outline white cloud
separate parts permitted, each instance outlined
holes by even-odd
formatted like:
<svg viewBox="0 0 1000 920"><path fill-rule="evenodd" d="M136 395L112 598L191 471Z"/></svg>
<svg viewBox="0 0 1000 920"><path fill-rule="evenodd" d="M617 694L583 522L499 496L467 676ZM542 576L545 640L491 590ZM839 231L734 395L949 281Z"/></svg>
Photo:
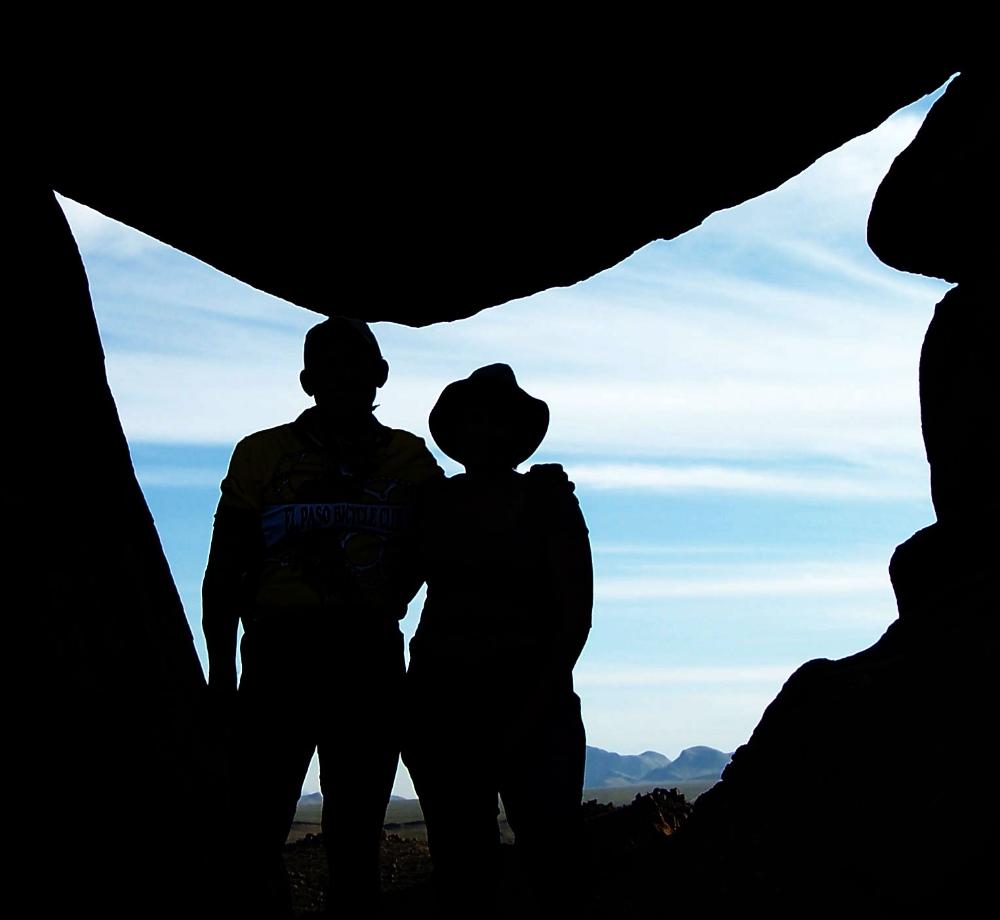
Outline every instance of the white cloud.
<svg viewBox="0 0 1000 920"><path fill-rule="evenodd" d="M896 155L906 147L917 133L924 117L923 106L917 105L894 115L866 135L856 138L822 157L809 168L764 197L775 206L748 211L745 219L759 231L778 237L787 227L799 234L804 229L817 235L853 232L864 240L865 222L874 193Z"/></svg>
<svg viewBox="0 0 1000 920"><path fill-rule="evenodd" d="M835 498L921 498L927 496L927 483L920 478L910 476L908 481L876 474L866 469L855 470L852 475L815 474L798 470L762 470L708 465L678 466L633 463L627 464L588 464L566 462L567 473L578 486L605 490L646 491L660 493L696 492L720 492L801 496L821 496Z"/></svg>
<svg viewBox="0 0 1000 920"><path fill-rule="evenodd" d="M581 668L574 672L574 685L582 689L594 687L649 687L669 685L695 685L716 684L723 685L764 683L770 685L783 682L800 666L801 662L792 664L769 666L723 666L640 668L619 667Z"/></svg>
<svg viewBox="0 0 1000 920"><path fill-rule="evenodd" d="M242 355L243 363L205 361L198 356L128 352L108 355L107 363L109 379L126 435L130 440L170 443L206 443L231 444L252 431L293 420L308 404L308 400L295 383L298 372L269 364L262 354L258 363L250 363L250 355Z"/></svg>
<svg viewBox="0 0 1000 920"><path fill-rule="evenodd" d="M664 544L613 542L591 542L593 553L610 556L645 557L692 557L745 556L749 554L756 556L767 553L768 549L764 547L750 546L743 544L694 545L686 544Z"/></svg>
<svg viewBox="0 0 1000 920"><path fill-rule="evenodd" d="M917 372L921 339L944 284L887 270L865 247L865 221L877 183L920 125L920 115L909 110L836 151L770 194L715 216L675 241L647 246L626 262L584 283L507 304L466 321L415 330L384 323L375 328L392 367L388 386L379 395L381 421L427 436L426 416L444 385L482 365L502 360L512 365L526 389L549 402L553 417L543 456L564 461L581 488L902 499L926 494L926 466L920 441ZM629 628L642 638L643 663L633 671L608 660L614 649L591 646L579 672L590 743L625 753L652 748L672 753L699 742L730 751L746 737L794 665L743 665L742 651L713 666L660 666L668 658L639 602L681 598L689 619L724 606L741 612L762 648L770 625L756 611L809 608L811 615L783 625L770 661L804 650L828 649L833 631L854 624L857 633L836 636L841 647L862 647L894 611L883 556L874 565L820 559L792 564L764 550L741 547L634 547L612 541L629 532L627 522L597 545L598 567L615 567L596 584L601 634L609 644L627 644ZM231 444L249 432L291 420L309 403L297 386L303 332L318 319L72 202L62 200L88 268L112 386L130 440ZM152 464L138 471L146 486L217 487L218 471ZM685 648L704 657L720 620L708 613L704 633L691 626Z"/></svg>
<svg viewBox="0 0 1000 920"><path fill-rule="evenodd" d="M595 602L648 601L675 598L734 598L799 596L820 598L848 594L885 593L889 584L884 565L819 561L814 563L779 564L744 567L706 566L699 575L689 574L696 571L692 565L678 566L662 574L657 574L655 569L639 574L599 577L595 581Z"/></svg>
<svg viewBox="0 0 1000 920"><path fill-rule="evenodd" d="M218 487L221 480L220 471L214 468L200 468L181 466L138 466L136 470L139 481L143 488L199 488Z"/></svg>
<svg viewBox="0 0 1000 920"><path fill-rule="evenodd" d="M904 113L825 158L775 192L709 219L704 226L673 242L653 244L616 268L573 288L548 291L461 322L414 330L383 323L376 327L393 369L380 399L382 421L426 435L426 417L443 385L485 363L509 361L525 387L550 403L553 423L542 450L549 459L592 458L582 472L597 488L716 489L781 494L870 495L889 482L892 495L916 495L926 475L920 442L916 379L920 340L942 285L892 272L879 265L863 246L864 217L876 182L919 125L917 114ZM148 252L149 239L69 202L66 209L87 254L113 239L146 253L141 266L94 264L92 274L97 313L105 338L112 384L129 437L151 441L232 443L248 431L287 421L307 404L297 387L302 332L316 320L165 247ZM867 478L782 471L812 457L871 469ZM733 470L746 458L782 458L771 469ZM851 227L856 241L848 244L830 230L829 221ZM625 460L663 463L664 470L624 469ZM850 200L851 213L831 204Z"/></svg>
<svg viewBox="0 0 1000 920"><path fill-rule="evenodd" d="M84 258L106 255L119 260L130 260L146 254L153 254L164 247L160 242L124 224L106 217L98 212L58 194L57 199L65 214Z"/></svg>

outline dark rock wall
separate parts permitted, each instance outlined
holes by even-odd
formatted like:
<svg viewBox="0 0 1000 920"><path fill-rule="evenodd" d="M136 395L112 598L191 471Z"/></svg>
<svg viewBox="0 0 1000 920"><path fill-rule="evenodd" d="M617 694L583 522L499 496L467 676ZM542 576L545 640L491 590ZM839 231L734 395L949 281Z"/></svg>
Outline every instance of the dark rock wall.
<svg viewBox="0 0 1000 920"><path fill-rule="evenodd" d="M569 284L608 267L651 239L679 235L714 211L766 191L946 79L957 67L949 53L916 53L880 65L851 47L786 57L776 38L723 64L681 51L597 77L579 62L563 82L541 84L528 72L476 86L481 104L470 111L428 79L416 78L395 96L368 105L351 98L331 116L324 87L292 97L285 117L263 115L255 99L229 98L225 123L204 99L191 99L186 120L167 124L155 93L126 119L117 108L60 113L41 136L37 183L23 197L23 259L14 268L31 308L12 310L18 350L23 462L13 492L23 531L13 558L28 629L27 705L15 723L25 789L42 786L54 799L35 811L28 853L51 831L64 843L55 886L31 856L22 862L27 881L61 910L95 909L102 917L130 913L129 897L145 898L144 915L166 914L205 892L207 798L223 768L204 726L202 674L152 521L137 485L104 372L101 349L79 254L49 189L53 187L255 285L311 309L419 324L458 317L552 285ZM915 842L925 824L978 834L983 822L956 818L939 790L929 794L906 774L905 754L953 727L982 727L983 658L993 646L962 633L910 630L907 622L982 624L985 578L937 583L935 607L922 600L878 646L844 662L813 662L793 677L690 825L711 856L704 863L739 880L731 892L803 891L812 884L869 893L894 904L931 859ZM964 469L982 484L997 467L987 437L996 411L988 294L975 269L984 252L962 220L978 208L961 197L995 185L950 168L947 184L930 179L917 153L903 155L890 177L906 193L879 192L872 241L884 259L964 281L935 315L923 361L924 424L940 516L968 520L990 495L961 481ZM983 163L981 153L960 154L931 143L934 124L953 138L979 138L980 90L951 89L918 140L932 162ZM864 743L883 747L874 762L903 764L875 809L840 807L854 776L833 757ZM932 186L934 206L969 244L940 262L941 237L901 236L920 213L913 196ZM776 818L754 823L753 805L773 759L813 765L787 789L775 789ZM122 801L143 801L143 846L131 846L121 825ZM898 852L891 879L873 881L873 867L898 845ZM338 157L330 157L329 118L340 124ZM896 569L934 572L921 542L918 564ZM958 852L975 868L983 860L966 847ZM923 246L932 264L907 259ZM120 902L108 905L110 875Z"/></svg>
<svg viewBox="0 0 1000 920"><path fill-rule="evenodd" d="M900 617L873 647L841 661L809 661L790 678L717 785L698 801L687 840L692 871L712 881L719 896L731 905L753 902L784 914L808 908L822 915L860 909L879 915L924 908L966 916L992 894L1000 804L989 762L938 780L925 767L928 749L946 761L961 759L967 747L990 743L988 726L995 723L998 595L996 576L1000 434L995 270L996 132L997 85L991 74L975 70L958 77L929 114L914 143L899 156L876 195L868 235L877 254L891 265L960 282L937 306L923 345L920 366L921 415L937 521L897 547L889 566ZM871 775L866 764L897 764L887 775ZM801 772L791 777L781 774L781 764L799 763Z"/></svg>
<svg viewBox="0 0 1000 920"><path fill-rule="evenodd" d="M869 221L869 245L884 262L899 269L943 278L960 284L938 304L923 346L920 367L921 423L931 471L932 496L939 521L958 521L968 530L986 519L995 520L999 509L994 480L1000 463L1000 434L997 423L998 364L997 355L998 307L995 275L1000 241L996 172L1000 157L996 70L979 65L957 76L930 112L913 143L898 156L876 194Z"/></svg>
<svg viewBox="0 0 1000 920"><path fill-rule="evenodd" d="M8 360L21 368L14 402L25 411L13 434L13 488L19 535L12 548L18 608L9 612L25 625L24 668L15 705L19 724L14 751L24 800L18 803L18 847L30 854L21 883L37 897L44 916L93 912L98 916L135 915L136 898L159 892L146 917L205 896L203 837L192 829L206 822L207 792L224 767L204 729L204 680L188 626L150 515L134 475L128 449L106 379L103 356L83 266L70 230L52 192L38 183L17 197L21 256L13 267L18 289L30 293L30 303L10 312L15 324ZM128 842L141 827L142 844ZM52 840L60 843L53 865Z"/></svg>
<svg viewBox="0 0 1000 920"><path fill-rule="evenodd" d="M257 287L310 309L415 325L454 319L549 287L574 283L620 261L647 242L684 233L713 213L775 188L832 149L878 125L899 107L941 86L957 68L957 56L938 46L930 56L914 47L889 59L870 54L870 42L856 34L801 50L757 24L744 41L719 45L700 33L615 47L609 35L592 47L552 44L533 57L476 60L381 58L376 63L387 90L358 89L357 74L324 73L313 83L276 76L266 90L249 82L226 97L224 119L217 98L190 88L181 125L171 101L179 89L147 87L144 104L124 114L117 104L60 114L91 139L85 151L52 144L47 167L55 190L173 245ZM280 106L262 109L261 98L279 98Z"/></svg>
<svg viewBox="0 0 1000 920"><path fill-rule="evenodd" d="M900 270L937 277L956 282L981 277L995 261L1000 236L997 220L998 197L995 178L1000 160L1000 128L997 116L997 79L994 69L982 64L957 76L926 118L915 140L897 157L876 193L869 221L868 236L870 246L883 262Z"/></svg>
<svg viewBox="0 0 1000 920"><path fill-rule="evenodd" d="M922 429L931 475L931 492L937 519L969 534L992 529L1000 517L1000 494L997 489L997 476L1000 469L1000 425L998 421L998 395L1000 391L1000 361L998 357L998 333L1000 329L1000 316L996 280L965 279L948 293L936 307L922 347L920 363L920 392ZM997 263L994 258L984 266Z"/></svg>

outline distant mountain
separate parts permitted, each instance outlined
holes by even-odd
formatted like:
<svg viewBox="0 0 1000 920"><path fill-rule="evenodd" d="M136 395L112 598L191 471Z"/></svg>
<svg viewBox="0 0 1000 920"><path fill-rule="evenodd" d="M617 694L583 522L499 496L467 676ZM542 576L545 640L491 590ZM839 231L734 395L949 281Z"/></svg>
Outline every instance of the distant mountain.
<svg viewBox="0 0 1000 920"><path fill-rule="evenodd" d="M635 755L623 755L587 745L584 780L584 789L611 788L718 779L731 755L703 745L684 749L674 761L659 752L648 751ZM322 805L322 793L314 792L301 797L300 804ZM411 801L404 797L393 795L391 801Z"/></svg>
<svg viewBox="0 0 1000 920"><path fill-rule="evenodd" d="M643 776L653 770L668 767L671 763L670 759L658 752L648 751L638 755L622 755L587 745L584 784L584 788L602 788L641 784Z"/></svg>
<svg viewBox="0 0 1000 920"><path fill-rule="evenodd" d="M669 766L653 770L644 777L644 782L652 782L697 780L718 778L731 758L731 754L722 752L705 746L696 746L683 750L680 754Z"/></svg>
<svg viewBox="0 0 1000 920"><path fill-rule="evenodd" d="M658 752L648 751L638 755L623 755L588 746L586 752L584 787L589 789L618 787L680 781L718 779L732 755L704 746L697 746L686 749L673 761Z"/></svg>

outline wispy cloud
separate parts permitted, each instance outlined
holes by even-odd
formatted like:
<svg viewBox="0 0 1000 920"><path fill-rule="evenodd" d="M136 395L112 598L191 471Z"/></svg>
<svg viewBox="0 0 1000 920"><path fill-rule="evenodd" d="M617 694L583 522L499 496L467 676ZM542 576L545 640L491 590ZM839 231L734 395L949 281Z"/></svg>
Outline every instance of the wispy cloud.
<svg viewBox="0 0 1000 920"><path fill-rule="evenodd" d="M309 400L297 387L297 365L291 362L270 362L265 355L257 355L258 361L247 360L258 351L255 347L248 347L241 363L204 361L198 355L154 354L146 352L110 353L107 360L108 376L126 434L131 441L200 444L232 444L250 432L290 421L309 405ZM240 349L240 341L232 343L233 350Z"/></svg>
<svg viewBox="0 0 1000 920"><path fill-rule="evenodd" d="M553 419L542 456L563 462L581 489L607 505L637 491L631 506L653 504L658 493L733 496L734 516L759 503L737 498L768 495L846 504L843 500L909 499L926 495L926 469L920 437L917 372L921 339L945 284L888 270L866 249L865 221L878 181L918 129L925 105L900 113L765 196L718 214L676 240L650 244L624 263L584 283L535 295L463 321L418 330L382 323L375 328L391 366L389 384L379 395L381 421L427 436L427 414L444 385L486 363L511 363L525 389L549 402ZM672 752L699 742L730 751L745 738L797 660L864 647L894 614L883 552L871 563L820 558L802 561L804 549L770 533L768 546L640 546L636 521L587 513L606 529L593 533L597 571L595 634L578 671L591 743L626 753L651 748ZM318 319L72 202L63 202L88 269L113 389L129 440L168 444L230 445L249 432L289 421L310 403L298 386L303 332ZM208 453L175 466L154 450L139 468L140 481L152 489L205 489L198 520L206 531L221 471L209 467ZM165 543L190 554L192 606L206 550L186 533L164 534ZM717 631L722 610L734 612L725 625L750 631L744 637ZM830 542L861 552L843 532L830 532ZM720 528L728 541L740 530ZM167 505L177 496L157 493Z"/></svg>
<svg viewBox="0 0 1000 920"><path fill-rule="evenodd" d="M380 399L382 421L427 436L426 416L444 385L480 365L500 360L513 364L524 386L551 404L552 426L543 448L548 458L592 457L579 471L595 488L690 489L835 496L915 495L924 476L916 382L920 340L941 284L894 273L880 266L864 245L864 218L877 181L920 124L918 113L903 113L766 196L710 218L701 228L674 241L650 245L625 263L580 285L542 293L461 322L416 331L384 323L376 327L393 370ZM284 422L308 404L297 385L302 335L316 317L232 281L201 264L72 203L65 203L91 271L112 384L130 438L173 443L231 443L249 431ZM827 476L781 469L740 471L740 459L745 458L831 458L872 470L870 477ZM136 253L134 270L113 255ZM830 231L832 225L855 228L848 236ZM647 464L626 469L626 459Z"/></svg>
<svg viewBox="0 0 1000 920"><path fill-rule="evenodd" d="M691 565L679 566L659 574L654 570L629 575L598 577L595 582L595 601L606 603L618 601L649 601L676 598L738 598L799 596L820 598L841 595L885 592L888 587L888 578L884 566L861 563L834 563L821 561L813 563L780 564L745 567L708 566L695 576Z"/></svg>
<svg viewBox="0 0 1000 920"><path fill-rule="evenodd" d="M174 488L178 489L199 488L217 488L221 482L220 469L177 466L137 466L136 472L142 488Z"/></svg>
<svg viewBox="0 0 1000 920"><path fill-rule="evenodd" d="M683 466L629 463L581 464L569 461L566 465L570 478L580 486L604 490L648 491L662 493L707 492L799 496L820 496L832 498L870 498L877 499L922 498L927 494L927 484L915 475L903 481L864 469L855 470L853 475L825 475L793 470L763 470L711 465Z"/></svg>
<svg viewBox="0 0 1000 920"><path fill-rule="evenodd" d="M595 554L633 558L656 557L706 557L758 555L768 552L767 548L756 546L751 547L744 544L691 545L683 543L673 544L662 544L619 542L592 542L592 549Z"/></svg>
<svg viewBox="0 0 1000 920"><path fill-rule="evenodd" d="M755 220L758 231L765 231L772 237L780 235L786 229L831 237L853 232L864 238L864 223L873 195L894 157L912 141L923 120L928 105L918 103L892 116L872 131L823 156L808 169L765 196L781 207L756 210L746 215L749 220Z"/></svg>
<svg viewBox="0 0 1000 920"><path fill-rule="evenodd" d="M164 247L160 242L126 225L105 217L97 212L62 196L57 196L61 206L71 226L79 247L89 257L104 255L121 261L134 260L144 255L154 253Z"/></svg>
<svg viewBox="0 0 1000 920"><path fill-rule="evenodd" d="M801 662L790 664L763 666L729 666L634 668L625 666L596 668L584 667L574 672L574 684L580 688L599 687L649 687L669 685L694 685L771 684L783 682L798 668Z"/></svg>

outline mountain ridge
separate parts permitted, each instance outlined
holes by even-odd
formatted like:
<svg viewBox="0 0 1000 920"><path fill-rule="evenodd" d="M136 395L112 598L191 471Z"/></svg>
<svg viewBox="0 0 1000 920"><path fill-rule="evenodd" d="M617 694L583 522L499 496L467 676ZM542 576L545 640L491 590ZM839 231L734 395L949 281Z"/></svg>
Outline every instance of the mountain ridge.
<svg viewBox="0 0 1000 920"><path fill-rule="evenodd" d="M723 752L707 746L700 745L683 749L673 762L663 754L653 751L646 751L639 755L623 755L587 745L584 784L586 789L594 789L682 781L718 779L731 758L731 753Z"/></svg>
<svg viewBox="0 0 1000 920"><path fill-rule="evenodd" d="M587 745L586 750L584 789L608 789L678 782L701 781L719 779L732 754L702 745L686 748L673 760L659 752L648 750L638 754L622 754ZM322 801L322 793L314 792L301 796L300 801L318 803ZM412 801L405 797L393 795L390 801Z"/></svg>

